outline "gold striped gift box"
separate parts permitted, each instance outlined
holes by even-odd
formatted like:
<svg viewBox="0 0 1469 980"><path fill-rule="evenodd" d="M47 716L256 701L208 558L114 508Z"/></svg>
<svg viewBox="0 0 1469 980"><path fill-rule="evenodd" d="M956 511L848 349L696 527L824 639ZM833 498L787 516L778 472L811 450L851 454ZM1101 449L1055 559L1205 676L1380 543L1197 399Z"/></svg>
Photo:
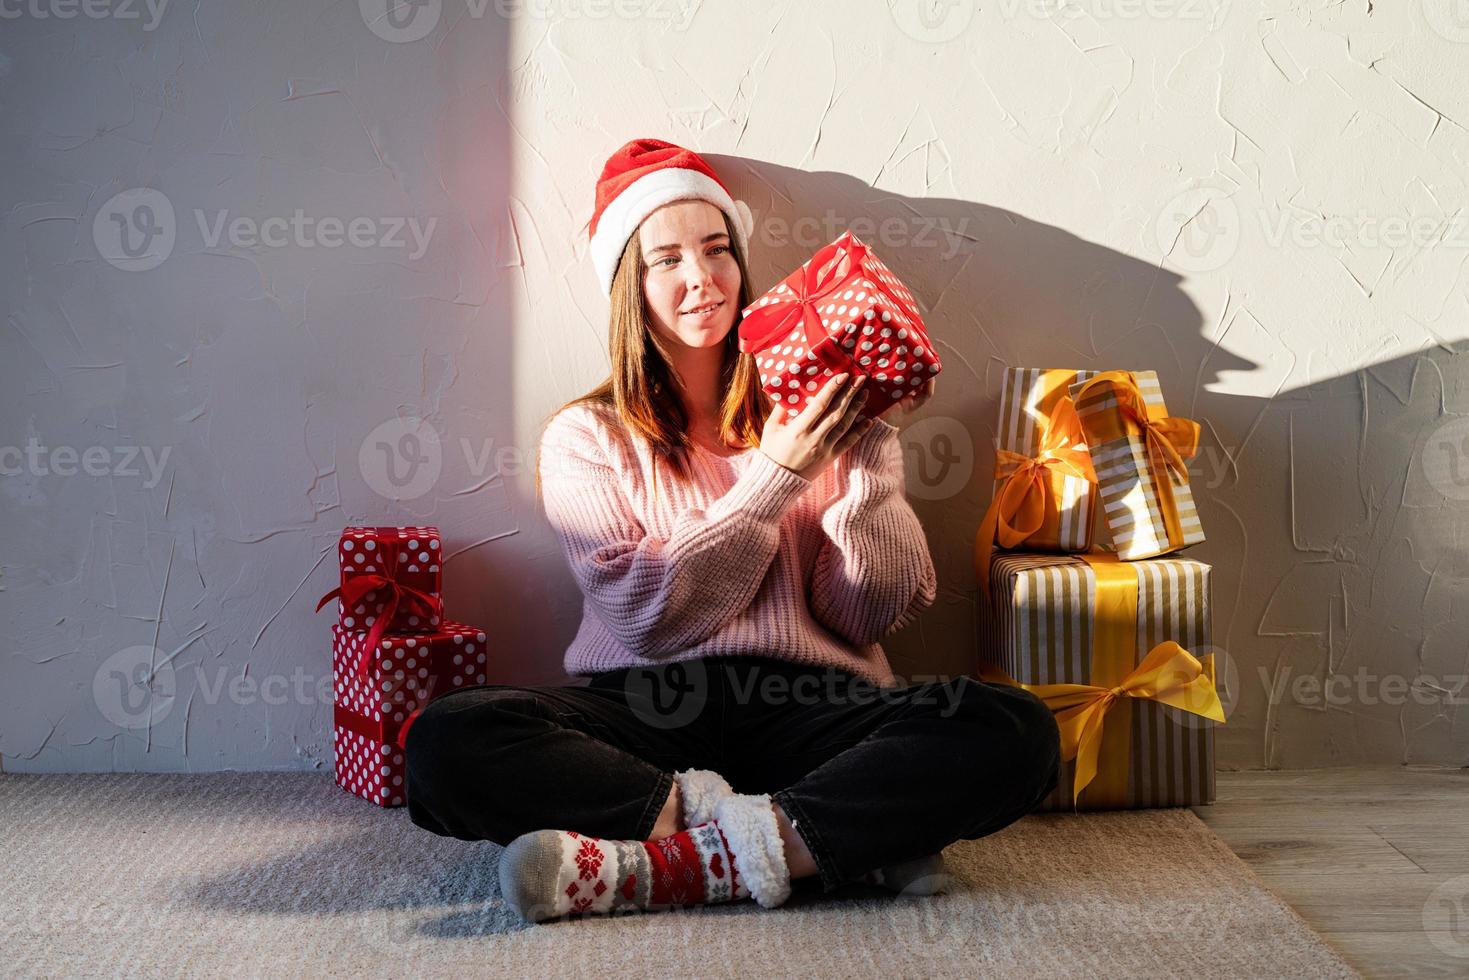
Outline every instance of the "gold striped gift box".
<svg viewBox="0 0 1469 980"><path fill-rule="evenodd" d="M1069 398L1069 386L1095 376L1096 371L1057 369L1008 368L1002 381L997 449L1033 459L1042 455L1047 433L1061 401ZM1096 484L1061 470L1052 470L1048 484L1044 520L1039 530L1027 537L1023 545L1027 550L1086 551L1092 543L1097 490ZM997 464L996 493L1000 492L1005 478Z"/></svg>
<svg viewBox="0 0 1469 980"><path fill-rule="evenodd" d="M1211 652L1210 565L1180 556L1124 563L1109 553L1050 555L999 552L993 558L991 611L981 657L980 677L1034 688L1056 710L1054 685L1094 685L1103 693L1139 670L1145 659L1174 643L1199 660L1218 721L1224 718L1214 693L1214 666ZM1197 711L1204 699L1195 697L1189 710L1141 697L1119 697L1101 706L1105 713L1097 742L1095 775L1078 790L1077 761L1063 761L1057 788L1035 809L1057 811L1166 807L1209 803L1215 799L1214 722ZM1076 704L1075 692L1063 696L1063 704Z"/></svg>
<svg viewBox="0 0 1469 980"><path fill-rule="evenodd" d="M1119 558L1134 560L1165 554L1203 541L1205 537L1189 483L1186 461L1197 453L1199 427L1195 421L1169 417L1156 373L1152 371L1105 371L1074 382L1068 387L1086 440L1097 479L1103 515Z"/></svg>

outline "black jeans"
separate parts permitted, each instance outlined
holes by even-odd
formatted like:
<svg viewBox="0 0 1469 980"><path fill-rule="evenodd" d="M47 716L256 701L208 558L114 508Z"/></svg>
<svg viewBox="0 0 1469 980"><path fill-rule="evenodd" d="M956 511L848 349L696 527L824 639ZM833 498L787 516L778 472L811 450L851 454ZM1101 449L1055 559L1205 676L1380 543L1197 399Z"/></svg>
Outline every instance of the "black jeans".
<svg viewBox="0 0 1469 980"><path fill-rule="evenodd" d="M550 827L611 839L646 840L669 795L675 769L704 768L721 773L737 793L771 793L811 852L826 893L880 866L937 852L958 839L975 839L1002 829L1035 807L1058 783L1060 736L1053 714L1039 698L1020 689L967 677L885 689L836 668L811 667L760 656L739 655L598 673L586 687L486 685L452 691L431 702L409 729L406 747L408 809L414 824L441 835L506 844L522 833Z"/></svg>

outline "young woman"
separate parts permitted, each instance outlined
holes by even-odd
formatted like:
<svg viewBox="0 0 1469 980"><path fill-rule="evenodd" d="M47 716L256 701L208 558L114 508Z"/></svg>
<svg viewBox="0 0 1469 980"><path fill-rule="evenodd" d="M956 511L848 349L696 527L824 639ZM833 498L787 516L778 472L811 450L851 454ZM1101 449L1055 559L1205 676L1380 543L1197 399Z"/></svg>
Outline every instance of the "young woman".
<svg viewBox="0 0 1469 980"><path fill-rule="evenodd" d="M799 413L774 406L762 389L754 358L738 351L737 325L753 295L745 261L750 219L702 157L663 141L641 138L622 147L603 167L591 229L591 256L610 306L611 377L553 414L541 438L537 487L584 599L582 624L563 661L568 674L590 678L587 686L485 686L455 691L432 701L409 729L407 798L414 823L440 835L501 842L500 883L503 896L526 920L753 898L767 909L785 902L793 880L819 874L824 892L858 881L926 895L942 887L942 848L998 831L1030 810L1057 785L1060 747L1053 714L1033 694L968 678L900 687L878 641L933 603L937 581L923 530L907 501L894 405L873 405L860 373L832 375ZM910 411L933 395L933 379L902 401Z"/></svg>

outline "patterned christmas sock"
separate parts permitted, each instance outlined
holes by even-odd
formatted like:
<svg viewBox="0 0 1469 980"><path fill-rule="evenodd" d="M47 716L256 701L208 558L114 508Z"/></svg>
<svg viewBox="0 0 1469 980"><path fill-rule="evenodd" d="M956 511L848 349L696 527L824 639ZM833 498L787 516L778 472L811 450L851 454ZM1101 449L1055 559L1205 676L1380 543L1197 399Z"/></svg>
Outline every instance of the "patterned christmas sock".
<svg viewBox="0 0 1469 980"><path fill-rule="evenodd" d="M500 859L499 869L502 897L528 921L538 922L568 914L608 913L628 909L656 910L696 904L727 902L752 897L767 909L782 904L790 895L789 873L770 796L731 794L716 803L714 819L656 841L609 840L563 830L540 830L521 835L507 845Z"/></svg>
<svg viewBox="0 0 1469 980"><path fill-rule="evenodd" d="M731 785L717 771L691 768L673 773L680 790L680 809L684 828L696 826L713 818L713 809L719 800L733 793Z"/></svg>
<svg viewBox="0 0 1469 980"><path fill-rule="evenodd" d="M933 895L944 891L951 880L944 870L943 854L938 853L874 869L859 877L858 881L909 895ZM680 789L681 809L685 826L695 826L710 819L719 800L733 793L731 785L718 773L712 770L690 768L674 773Z"/></svg>

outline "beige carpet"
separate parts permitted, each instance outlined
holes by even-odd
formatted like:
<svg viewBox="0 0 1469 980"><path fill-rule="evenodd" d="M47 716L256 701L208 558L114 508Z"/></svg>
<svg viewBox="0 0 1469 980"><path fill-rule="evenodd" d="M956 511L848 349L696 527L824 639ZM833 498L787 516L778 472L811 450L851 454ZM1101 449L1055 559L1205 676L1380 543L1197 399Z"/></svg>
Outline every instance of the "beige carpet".
<svg viewBox="0 0 1469 980"><path fill-rule="evenodd" d="M348 795L316 773L193 775L0 776L2 970L21 975L357 975L681 976L1350 977L1357 976L1187 809L1089 815L1033 815L983 840L957 843L944 852L959 884L949 894L930 898L899 897L860 884L823 898L813 879L802 880L789 903L770 911L748 902L686 910L527 924L499 901L496 877L498 845L437 838L414 827L403 810L380 810Z"/></svg>

